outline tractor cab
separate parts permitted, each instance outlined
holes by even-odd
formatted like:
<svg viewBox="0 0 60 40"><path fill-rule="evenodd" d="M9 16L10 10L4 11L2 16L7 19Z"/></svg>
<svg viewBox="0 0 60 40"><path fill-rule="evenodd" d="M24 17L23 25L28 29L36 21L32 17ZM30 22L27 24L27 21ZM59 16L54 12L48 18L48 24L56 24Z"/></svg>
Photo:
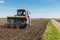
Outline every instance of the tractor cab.
<svg viewBox="0 0 60 40"><path fill-rule="evenodd" d="M18 9L17 11L17 15L20 16L25 16L26 12L26 10L22 9Z"/></svg>

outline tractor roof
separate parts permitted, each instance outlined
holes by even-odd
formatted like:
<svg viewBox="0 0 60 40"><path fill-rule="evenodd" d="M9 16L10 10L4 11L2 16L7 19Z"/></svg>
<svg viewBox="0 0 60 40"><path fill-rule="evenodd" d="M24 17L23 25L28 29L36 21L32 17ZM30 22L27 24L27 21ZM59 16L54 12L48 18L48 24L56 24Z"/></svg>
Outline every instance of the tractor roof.
<svg viewBox="0 0 60 40"><path fill-rule="evenodd" d="M27 11L24 9L19 9L16 11Z"/></svg>

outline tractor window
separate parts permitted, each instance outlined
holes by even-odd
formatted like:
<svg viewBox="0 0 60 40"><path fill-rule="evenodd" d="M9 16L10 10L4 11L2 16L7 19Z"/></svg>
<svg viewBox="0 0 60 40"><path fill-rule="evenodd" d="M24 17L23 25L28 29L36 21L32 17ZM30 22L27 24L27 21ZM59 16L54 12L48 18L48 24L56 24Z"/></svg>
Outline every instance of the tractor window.
<svg viewBox="0 0 60 40"><path fill-rule="evenodd" d="M18 15L21 15L22 14L22 10L21 12L18 12Z"/></svg>
<svg viewBox="0 0 60 40"><path fill-rule="evenodd" d="M25 13L24 11L20 11L16 14L19 15L23 15L24 17Z"/></svg>

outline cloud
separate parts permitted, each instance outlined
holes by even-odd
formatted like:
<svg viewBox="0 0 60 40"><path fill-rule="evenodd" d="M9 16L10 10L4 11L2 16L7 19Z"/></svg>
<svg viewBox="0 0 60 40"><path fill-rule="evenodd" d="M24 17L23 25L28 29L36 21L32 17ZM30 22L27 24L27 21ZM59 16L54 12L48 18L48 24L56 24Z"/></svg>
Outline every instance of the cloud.
<svg viewBox="0 0 60 40"><path fill-rule="evenodd" d="M0 3L6 3L4 1L0 0Z"/></svg>

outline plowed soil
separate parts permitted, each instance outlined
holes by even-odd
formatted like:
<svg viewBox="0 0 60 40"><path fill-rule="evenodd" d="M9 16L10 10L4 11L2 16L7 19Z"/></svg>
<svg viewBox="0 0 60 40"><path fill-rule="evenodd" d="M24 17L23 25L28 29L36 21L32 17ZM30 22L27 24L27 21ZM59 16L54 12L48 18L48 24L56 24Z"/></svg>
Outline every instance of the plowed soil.
<svg viewBox="0 0 60 40"><path fill-rule="evenodd" d="M32 19L32 23L31 27L29 27L24 29L20 29L8 28L3 28L1 25L0 28L0 40L42 40L45 30L46 30L49 19ZM0 24L3 25L7 22L6 19L0 19Z"/></svg>

